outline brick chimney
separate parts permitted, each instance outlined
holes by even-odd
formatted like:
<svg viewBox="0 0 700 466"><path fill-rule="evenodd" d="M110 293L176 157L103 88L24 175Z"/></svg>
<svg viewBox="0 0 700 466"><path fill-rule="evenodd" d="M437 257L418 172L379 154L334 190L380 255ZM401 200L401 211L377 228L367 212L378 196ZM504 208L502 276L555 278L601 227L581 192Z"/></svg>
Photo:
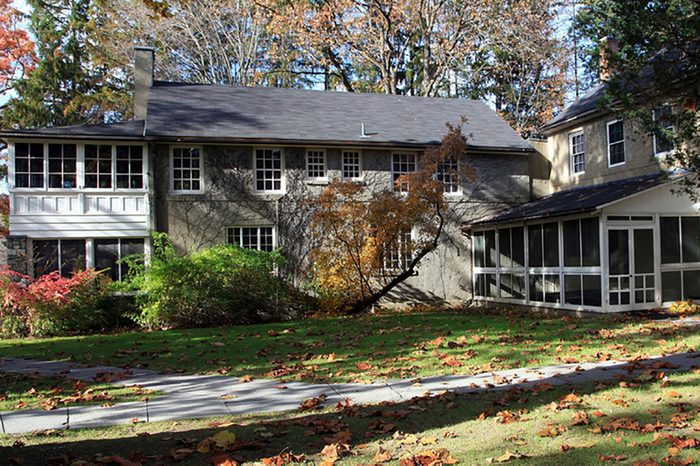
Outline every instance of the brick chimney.
<svg viewBox="0 0 700 466"><path fill-rule="evenodd" d="M619 41L613 37L610 36L606 36L599 40L599 78L601 82L607 81L610 76L610 57L620 51Z"/></svg>
<svg viewBox="0 0 700 466"><path fill-rule="evenodd" d="M154 61L155 49L150 47L136 46L134 49L134 117L138 120L145 120L147 113L147 107L150 88L152 87L154 75Z"/></svg>

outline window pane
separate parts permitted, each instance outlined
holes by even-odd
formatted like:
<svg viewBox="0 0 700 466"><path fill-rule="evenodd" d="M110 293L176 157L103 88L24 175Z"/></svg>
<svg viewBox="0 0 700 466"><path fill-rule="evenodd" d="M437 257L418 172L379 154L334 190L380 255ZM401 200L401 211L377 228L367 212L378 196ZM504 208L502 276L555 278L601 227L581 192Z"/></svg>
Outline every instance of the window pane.
<svg viewBox="0 0 700 466"><path fill-rule="evenodd" d="M599 227L599 222L597 218L589 218L587 219L582 219L580 222L582 245L582 265L587 267L596 266L600 266Z"/></svg>
<svg viewBox="0 0 700 466"><path fill-rule="evenodd" d="M582 296L582 285L581 283L582 279L580 275L565 275L564 289L565 293L564 292L565 303L569 304L580 305L583 303Z"/></svg>
<svg viewBox="0 0 700 466"><path fill-rule="evenodd" d="M119 249L118 240L113 240L95 240L94 244L95 252L95 269L99 271L108 269L108 273L112 280L117 281L119 280L119 270L118 266L119 254Z"/></svg>
<svg viewBox="0 0 700 466"><path fill-rule="evenodd" d="M678 217L660 217L661 241L661 262L665 264L670 263L681 263L680 246L680 239L679 222Z"/></svg>
<svg viewBox="0 0 700 466"><path fill-rule="evenodd" d="M499 267L512 267L510 229L500 229L499 232L499 238L500 262Z"/></svg>
<svg viewBox="0 0 700 466"><path fill-rule="evenodd" d="M581 257L579 220L563 221L564 263L565 266L580 266L581 264L580 255Z"/></svg>
<svg viewBox="0 0 700 466"><path fill-rule="evenodd" d="M528 249L529 257L529 267L540 267L543 265L542 242L542 225L528 226L528 239L529 245Z"/></svg>
<svg viewBox="0 0 700 466"><path fill-rule="evenodd" d="M557 267L559 264L559 253L558 230L558 223L548 223L543 226L544 232L544 257L546 267Z"/></svg>
<svg viewBox="0 0 700 466"><path fill-rule="evenodd" d="M474 234L473 238L474 244L474 267L484 267L485 262L484 261L485 244L484 241L484 232L479 232Z"/></svg>
<svg viewBox="0 0 700 466"><path fill-rule="evenodd" d="M512 286L512 282L513 274L500 274L500 297L503 299L509 299L513 297Z"/></svg>
<svg viewBox="0 0 700 466"><path fill-rule="evenodd" d="M662 298L663 302L670 302L679 301L681 298L681 271L676 272L662 272Z"/></svg>
<svg viewBox="0 0 700 466"><path fill-rule="evenodd" d="M493 298L498 298L498 291L496 278L496 274L487 274L486 276L487 296Z"/></svg>
<svg viewBox="0 0 700 466"><path fill-rule="evenodd" d="M479 297L486 297L486 285L485 274L475 274L475 285L474 294Z"/></svg>
<svg viewBox="0 0 700 466"><path fill-rule="evenodd" d="M682 258L684 263L696 262L700 262L700 217L682 217L681 220L682 242Z"/></svg>
<svg viewBox="0 0 700 466"><path fill-rule="evenodd" d="M543 275L529 275L529 296L531 301L542 302L544 301L543 294L543 288L544 290L543 281Z"/></svg>
<svg viewBox="0 0 700 466"><path fill-rule="evenodd" d="M654 254L653 229L634 229L634 255L635 273L654 273Z"/></svg>
<svg viewBox="0 0 700 466"><path fill-rule="evenodd" d="M129 264L123 260L125 258L138 255L139 261L137 262L141 263L143 258L144 250L144 239L123 239L121 242L120 254L121 253L120 259L121 277L122 279L128 275L129 269Z"/></svg>
<svg viewBox="0 0 700 466"><path fill-rule="evenodd" d="M684 299L700 300L700 270L684 270L683 273L683 283Z"/></svg>
<svg viewBox="0 0 700 466"><path fill-rule="evenodd" d="M597 275L583 275L583 304L586 306L602 307L602 302L601 277Z"/></svg>
<svg viewBox="0 0 700 466"><path fill-rule="evenodd" d="M86 252L84 240L61 240L60 244L61 256L61 274L64 276L71 276L77 272L85 269Z"/></svg>
<svg viewBox="0 0 700 466"><path fill-rule="evenodd" d="M496 253L496 247L495 230L491 230L486 232L485 233L486 255L486 267L496 267L497 254Z"/></svg>
<svg viewBox="0 0 700 466"><path fill-rule="evenodd" d="M560 303L560 279L559 275L545 275L544 279L544 283L545 301L549 303Z"/></svg>
<svg viewBox="0 0 700 466"><path fill-rule="evenodd" d="M629 274L629 255L628 232L627 230L608 230L609 244L609 267L611 275L618 275Z"/></svg>
<svg viewBox="0 0 700 466"><path fill-rule="evenodd" d="M524 252L524 228L522 227L511 228L512 242L512 251L513 267L525 267Z"/></svg>
<svg viewBox="0 0 700 466"><path fill-rule="evenodd" d="M59 270L58 244L58 240L34 240L32 249L33 256L34 276L37 277L55 271Z"/></svg>

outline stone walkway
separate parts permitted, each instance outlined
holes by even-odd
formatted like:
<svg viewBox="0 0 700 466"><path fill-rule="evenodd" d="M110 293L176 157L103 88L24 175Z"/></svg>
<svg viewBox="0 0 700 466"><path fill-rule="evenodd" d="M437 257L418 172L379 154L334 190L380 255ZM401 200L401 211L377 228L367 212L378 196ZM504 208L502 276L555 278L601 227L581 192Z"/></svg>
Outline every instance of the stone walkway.
<svg viewBox="0 0 700 466"><path fill-rule="evenodd" d="M469 376L442 376L368 384L312 384L295 382L282 384L272 380L255 380L246 383L227 376L168 375L144 370L125 371L115 367L84 367L78 364L62 362L48 362L22 359L0 358L0 372L30 373L91 381L99 374L112 373L115 385L136 385L161 392L161 396L148 402L124 402L107 407L95 406L82 406L45 411L40 410L0 412L4 433L18 433L49 429L86 428L130 423L136 419L147 422L296 410L305 399L326 395L325 405L332 405L349 398L353 404L369 404L387 401L402 402L429 392L435 394L448 390L460 393L504 389L516 386L526 388L542 381L553 385L572 384L608 380L637 373L649 367L668 371L685 371L700 367L700 352L671 354L632 363L625 361L607 361L595 363L567 364L535 368L523 368Z"/></svg>

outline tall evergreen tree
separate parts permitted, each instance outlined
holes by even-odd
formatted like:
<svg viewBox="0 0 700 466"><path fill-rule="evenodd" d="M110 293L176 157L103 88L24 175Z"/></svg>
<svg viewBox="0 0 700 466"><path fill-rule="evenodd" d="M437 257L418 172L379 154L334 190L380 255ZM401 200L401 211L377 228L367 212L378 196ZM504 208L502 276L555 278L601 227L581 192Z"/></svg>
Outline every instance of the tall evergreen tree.
<svg viewBox="0 0 700 466"><path fill-rule="evenodd" d="M2 112L2 124L6 127L12 126L25 128L102 122L108 119L119 119L128 112L128 100L122 81L114 79L108 68L95 60L89 32L96 26L92 19L91 0L28 0L31 11L29 15L29 29L36 42L37 65L27 78L16 85L16 95Z"/></svg>

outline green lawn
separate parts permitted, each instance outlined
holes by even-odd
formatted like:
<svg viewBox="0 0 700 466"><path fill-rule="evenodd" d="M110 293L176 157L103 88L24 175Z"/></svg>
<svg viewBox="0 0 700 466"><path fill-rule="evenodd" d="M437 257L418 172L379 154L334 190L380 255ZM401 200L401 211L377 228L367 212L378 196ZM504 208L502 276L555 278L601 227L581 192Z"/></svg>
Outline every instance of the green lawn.
<svg viewBox="0 0 700 466"><path fill-rule="evenodd" d="M208 373L323 382L364 381L386 378L401 378L442 374L468 374L524 366L538 366L556 363L594 361L611 358L631 358L700 348L700 329L641 319L614 317L591 319L560 318L529 314L466 310L314 319L285 323L218 328L127 333L46 339L0 340L0 356L77 361L81 363L139 367L168 372Z"/></svg>
<svg viewBox="0 0 700 466"><path fill-rule="evenodd" d="M0 372L0 411L31 409L44 409L49 410L61 407L85 404L95 404L108 405L121 402L141 400L145 397L153 398L158 394L138 386L128 387L119 386L102 383L89 383L61 377L42 377L33 375L6 373Z"/></svg>
<svg viewBox="0 0 700 466"><path fill-rule="evenodd" d="M237 462L261 462L268 457L266 464L281 464L294 459L320 463L340 453L338 464L373 464L381 462L409 465L430 464L450 464L454 459L465 465L507 462L513 464L559 465L566 464L691 464L700 462L700 370L691 373L666 375L659 371L632 380L554 388L542 385L535 389L503 391L487 394L444 395L429 399L417 399L404 403L328 410L318 413L303 412L218 419L141 424L99 429L53 432L25 435L0 436L0 464L44 464L48 458L54 458L53 464L128 464L113 454L144 464L199 464L233 464Z"/></svg>

